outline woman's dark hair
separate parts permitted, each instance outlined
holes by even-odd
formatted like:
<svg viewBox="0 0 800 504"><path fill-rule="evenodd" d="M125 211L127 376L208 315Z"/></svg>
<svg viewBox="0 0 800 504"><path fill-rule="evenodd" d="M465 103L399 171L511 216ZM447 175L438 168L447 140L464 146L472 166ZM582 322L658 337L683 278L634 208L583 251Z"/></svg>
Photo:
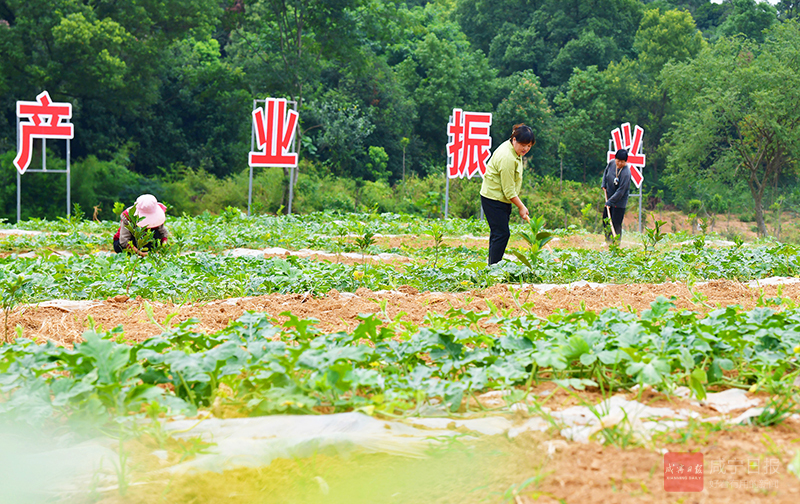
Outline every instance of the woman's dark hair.
<svg viewBox="0 0 800 504"><path fill-rule="evenodd" d="M518 124L513 126L513 131L510 139L513 139L522 144L529 144L534 145L536 141L533 133L531 128L524 124Z"/></svg>
<svg viewBox="0 0 800 504"><path fill-rule="evenodd" d="M627 161L628 157L628 153L627 150L623 149L619 149L615 154L615 159L620 160Z"/></svg>

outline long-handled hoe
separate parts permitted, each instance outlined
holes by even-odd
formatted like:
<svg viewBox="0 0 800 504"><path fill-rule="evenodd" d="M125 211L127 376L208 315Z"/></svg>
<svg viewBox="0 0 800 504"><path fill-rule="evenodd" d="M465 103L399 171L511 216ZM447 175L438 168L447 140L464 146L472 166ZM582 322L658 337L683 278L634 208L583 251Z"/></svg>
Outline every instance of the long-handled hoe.
<svg viewBox="0 0 800 504"><path fill-rule="evenodd" d="M611 218L610 206L606 206L606 210L607 210L606 214L609 220L610 228L611 226L612 235L615 239L617 236L613 222ZM604 186L603 190L606 202L607 201L608 201L607 191L605 187Z"/></svg>

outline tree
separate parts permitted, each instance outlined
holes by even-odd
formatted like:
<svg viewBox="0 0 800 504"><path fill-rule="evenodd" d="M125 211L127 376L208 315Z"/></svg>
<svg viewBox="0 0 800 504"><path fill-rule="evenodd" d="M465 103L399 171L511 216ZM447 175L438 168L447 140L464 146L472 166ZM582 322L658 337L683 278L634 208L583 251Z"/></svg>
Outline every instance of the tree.
<svg viewBox="0 0 800 504"><path fill-rule="evenodd" d="M538 34L534 26L529 26L525 28L521 28L511 23L505 23L494 38L492 39L488 55L490 63L499 70L500 76L506 76L519 71L532 70L538 75L547 67L542 64L546 53L543 40Z"/></svg>
<svg viewBox="0 0 800 504"><path fill-rule="evenodd" d="M681 62L692 58L704 47L704 41L691 15L687 11L669 10L663 13L656 9L652 9L645 12L635 36L633 46L638 55L638 59L644 71L656 77L667 62Z"/></svg>
<svg viewBox="0 0 800 504"><path fill-rule="evenodd" d="M425 172L439 169L444 163L447 138L446 125L454 107L479 112L491 112L496 92L496 71L492 69L483 53L474 49L461 30L458 24L450 20L451 12L438 4L428 4L425 8L415 10L415 15L428 20L417 35L403 42L401 47L393 48L397 52L407 55L394 68L401 83L418 111L414 129L420 139L423 158L422 167Z"/></svg>
<svg viewBox="0 0 800 504"><path fill-rule="evenodd" d="M568 41L552 61L550 65L550 75L555 82L565 82L576 68L584 69L590 66L595 66L601 69L605 69L611 61L618 61L623 54L613 37L599 36L592 30L587 30L582 32L578 38Z"/></svg>
<svg viewBox="0 0 800 504"><path fill-rule="evenodd" d="M372 180L387 183L389 174L387 170L386 170L389 158L388 155L383 147L369 146L368 150L370 161L366 166Z"/></svg>
<svg viewBox="0 0 800 504"><path fill-rule="evenodd" d="M211 37L199 40L189 37L172 44L164 53L164 68L160 75L161 79L159 98L146 116L131 129L139 146L134 159L137 172L149 175L163 173L176 163L198 169L202 169L221 178L241 171L246 165L246 154L250 148L252 98L244 72L227 58L222 57L218 41Z"/></svg>
<svg viewBox="0 0 800 504"><path fill-rule="evenodd" d="M662 12L669 10L685 11L691 14L698 28L703 34L706 39L717 39L717 27L724 21L731 9L731 5L730 1L722 1L715 3L710 0L656 0L652 2L644 2L649 9L657 8Z"/></svg>
<svg viewBox="0 0 800 504"><path fill-rule="evenodd" d="M742 34L761 43L764 39L764 31L777 22L777 11L774 6L765 1L756 3L756 0L732 0L732 11L725 20L719 27L718 32L720 35L731 36Z"/></svg>
<svg viewBox="0 0 800 504"><path fill-rule="evenodd" d="M199 34L209 33L219 10L217 0L130 0L123 2L83 2L71 0L8 0L0 2L0 15L5 22L0 24L0 51L2 55L0 88L8 98L2 105L5 117L13 117L14 101L24 99L28 100L46 88L56 101L72 101L74 114L72 121L80 132L72 144L72 155L78 157L93 154L109 156L134 136L136 123L152 113L150 107L158 101L164 50L191 30ZM13 121L1 125L0 138L14 136Z"/></svg>
<svg viewBox="0 0 800 504"><path fill-rule="evenodd" d="M536 139L536 145L527 156L531 161L534 167L541 171L555 166L552 146L553 142L552 133L552 111L538 78L532 71L528 70L513 75L505 79L504 88L508 88L505 98L499 103L493 117L493 124L492 128L495 146L509 138L512 126L516 124L523 123L531 127Z"/></svg>
<svg viewBox="0 0 800 504"><path fill-rule="evenodd" d="M416 107L408 92L389 62L396 64L408 56L401 41L409 39L407 34L419 26L417 17L406 9L378 0L371 0L358 9L358 32L360 36L358 64L351 64L336 71L327 71L325 77L325 85L334 86L341 93L348 96L364 110L375 127L365 140L365 145L382 146L389 157L387 167L391 181L402 178L405 149L401 144L403 137L411 137L416 119ZM412 160L419 155L415 145L419 143L416 139L408 138L408 155ZM364 165L366 156L360 152L358 164Z"/></svg>
<svg viewBox="0 0 800 504"><path fill-rule="evenodd" d="M563 84L570 76L570 66L585 69L591 66L597 66L602 71L610 61L625 56L633 57L632 43L634 35L641 19L644 8L640 0L572 0L568 2L561 0L545 0L540 8L531 15L531 23L545 43L547 49L542 66L546 69L540 76L545 86Z"/></svg>
<svg viewBox="0 0 800 504"><path fill-rule="evenodd" d="M334 59L338 56L354 56L353 43L356 39L353 32L355 26L351 14L362 0L259 0L246 5L245 12L237 14L236 28L231 37L231 53L248 69L251 76L261 77L253 91L257 93L265 92L286 95L298 103L298 109L303 108L303 99L308 87L315 83L326 59Z"/></svg>
<svg viewBox="0 0 800 504"><path fill-rule="evenodd" d="M619 126L622 110L609 90L608 74L599 71L597 67L591 66L585 70L576 69L566 84L566 90L555 97L554 101L557 116L556 125L557 137L566 147L564 158L568 178L579 178L584 182L595 179L599 182L606 163L605 159L611 130Z"/></svg>
<svg viewBox="0 0 800 504"><path fill-rule="evenodd" d="M465 33L476 48L489 55L491 45L497 40L504 39L497 36L500 32L507 25L516 29L524 29L524 25L529 22L529 14L541 6L543 0L457 0L457 6L455 10L455 15L457 20Z"/></svg>
<svg viewBox="0 0 800 504"><path fill-rule="evenodd" d="M374 130L374 126L370 119L358 105L336 90L330 90L318 101L313 101L308 114L314 124L319 124L321 128L316 142L323 151L324 156L332 171L337 175L350 177L357 176L369 178L369 174L364 172L363 167L355 165L359 153L364 152L364 139Z"/></svg>
<svg viewBox="0 0 800 504"><path fill-rule="evenodd" d="M794 0L781 0L776 4L776 8L778 15L778 19L783 21L796 18L800 12L800 1Z"/></svg>
<svg viewBox="0 0 800 504"><path fill-rule="evenodd" d="M685 113L670 136L669 172L672 186L690 184L693 179L717 177L726 170L735 170L746 178L753 200L758 231L763 236L767 234L764 219L763 197L766 187L784 172L795 168L800 151L800 62L796 56L800 51L800 28L795 21L789 21L770 30L762 44L743 38L722 38L711 47L705 49L692 61L665 67L664 76L672 97L681 102Z"/></svg>
<svg viewBox="0 0 800 504"><path fill-rule="evenodd" d="M593 65L603 70L609 62L624 56L633 56L632 47L633 37L642 15L643 5L639 0L569 0L506 0L491 2L484 0L459 0L456 12L458 21L471 41L487 55L503 77L527 69L534 70L545 86L562 85L570 76L573 68L585 69Z"/></svg>
<svg viewBox="0 0 800 504"><path fill-rule="evenodd" d="M617 95L626 94L631 98L626 105L628 110L638 112L640 124L645 128L646 134L644 149L648 159L646 170L649 174L649 183L659 185L659 166L663 166L665 157L660 147L663 136L673 125L674 108L660 75L665 64L669 62L683 62L694 58L707 43L698 30L691 15L688 11L669 10L662 12L657 9L650 9L645 12L634 40L634 49L638 54L638 58L629 64L611 65L607 72L625 75L629 78L619 84L626 86L624 90L615 90Z"/></svg>
<svg viewBox="0 0 800 504"><path fill-rule="evenodd" d="M352 13L362 0L259 0L247 5L243 12L230 13L231 22L235 27L227 49L238 64L242 65L253 83L252 94L279 97L288 96L291 101L295 101L303 119L304 100L309 91L318 85L322 70L338 66L336 58L349 59L358 55L353 49L356 40ZM288 199L289 184L285 184L284 200ZM302 129L296 137L302 146ZM284 175L288 181L289 169L284 168Z"/></svg>

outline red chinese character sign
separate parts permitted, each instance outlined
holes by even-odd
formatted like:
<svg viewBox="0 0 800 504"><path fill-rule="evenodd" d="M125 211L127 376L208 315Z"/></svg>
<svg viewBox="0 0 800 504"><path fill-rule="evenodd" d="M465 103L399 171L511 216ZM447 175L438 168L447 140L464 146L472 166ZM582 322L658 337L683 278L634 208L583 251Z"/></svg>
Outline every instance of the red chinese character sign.
<svg viewBox="0 0 800 504"><path fill-rule="evenodd" d="M643 181L643 169L645 165L646 157L642 152L644 130L636 124L632 136L631 131L631 127L630 123L623 123L620 128L614 129L611 133L612 137L613 149L608 151L608 162L614 161L617 149L626 149L628 152L628 163L631 173L631 178L635 185L640 188Z"/></svg>
<svg viewBox="0 0 800 504"><path fill-rule="evenodd" d="M30 164L32 155L34 138L45 139L49 138L56 139L72 139L74 135L73 123L66 122L72 115L72 105L68 103L53 103L48 92L44 91L37 96L35 102L18 101L16 108L18 119L29 119L20 123L20 136L19 149L16 157L13 162L20 174L24 174Z"/></svg>
<svg viewBox="0 0 800 504"><path fill-rule="evenodd" d="M298 154L289 152L292 141L295 135L298 121L298 113L291 109L287 111L287 100L283 99L268 98L265 102L265 107L253 109L252 114L256 136L258 151L249 153L249 166L280 167L293 167L297 165L298 159Z"/></svg>
<svg viewBox="0 0 800 504"><path fill-rule="evenodd" d="M492 120L492 113L465 112L461 109L455 108L448 124L448 136L447 153L448 157L447 168L448 178L466 177L470 178L479 173L482 177L486 171L486 162L490 156L491 138L489 133Z"/></svg>

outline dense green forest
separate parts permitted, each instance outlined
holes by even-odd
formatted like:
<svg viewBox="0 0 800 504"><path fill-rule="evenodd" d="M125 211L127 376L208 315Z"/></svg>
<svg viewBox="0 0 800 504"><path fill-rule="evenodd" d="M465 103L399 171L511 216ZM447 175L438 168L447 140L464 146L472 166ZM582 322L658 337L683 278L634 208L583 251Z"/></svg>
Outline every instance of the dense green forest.
<svg viewBox="0 0 800 504"><path fill-rule="evenodd" d="M88 217L111 218L114 201L130 204L141 192L152 192L178 213L218 212L227 206L246 207L253 99L282 96L298 103L300 160L294 211L371 209L439 215L443 208L446 124L453 107L493 113L492 135L495 146L508 137L512 125L523 121L534 128L538 143L528 156L525 198L543 215L553 206L579 218L599 183L611 130L627 121L645 128L645 186L646 206L669 205L686 211L733 212L756 223L761 234L768 234L765 214L776 208L794 209L800 201L797 160L800 149L800 27L795 20L799 2L782 0L775 5L751 0L726 0L719 4L704 0L448 0L396 2L373 0L1 0L0 5L0 217L12 220L16 214L16 100L30 100L46 89L54 100L73 103L72 196ZM64 175L31 173L22 177L23 217L55 217L65 214ZM255 169L254 211L281 212L287 203L288 174L280 168ZM466 216L477 213L478 180L452 181L451 213ZM65 164L65 141L48 141L48 169ZM40 150L30 167L41 167Z"/></svg>

